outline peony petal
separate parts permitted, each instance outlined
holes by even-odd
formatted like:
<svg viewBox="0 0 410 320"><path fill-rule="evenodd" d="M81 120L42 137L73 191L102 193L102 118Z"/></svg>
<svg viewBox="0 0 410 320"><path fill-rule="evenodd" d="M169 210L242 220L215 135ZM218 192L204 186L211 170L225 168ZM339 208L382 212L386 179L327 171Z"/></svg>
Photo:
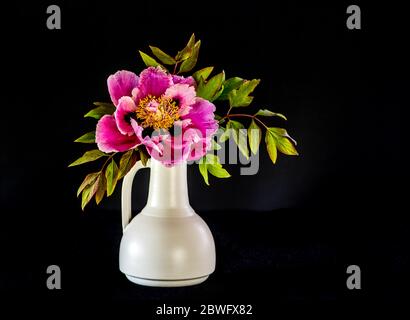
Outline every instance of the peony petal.
<svg viewBox="0 0 410 320"><path fill-rule="evenodd" d="M164 138L164 136L162 135L155 135L151 137L148 136L142 137L143 128L137 124L139 123L133 119L131 119L131 124L136 136L137 136L140 142L146 146L148 153L150 154L151 150L155 150L157 153L162 154L162 147L161 142Z"/></svg>
<svg viewBox="0 0 410 320"><path fill-rule="evenodd" d="M136 105L131 97L125 96L119 99L117 108L114 114L116 122L118 129L122 134L131 136L135 134L130 122L131 117L130 116L134 114L136 110Z"/></svg>
<svg viewBox="0 0 410 320"><path fill-rule="evenodd" d="M112 152L123 152L131 149L135 147L140 144L140 142L136 135L129 136L121 134L117 127L114 115L106 115L101 118L97 124L96 133L96 140L98 148L102 151L107 153Z"/></svg>
<svg viewBox="0 0 410 320"><path fill-rule="evenodd" d="M137 75L129 71L123 70L117 72L113 75L109 75L107 82L109 92L112 102L117 106L119 99L124 96L131 96L133 89L138 86L139 79Z"/></svg>
<svg viewBox="0 0 410 320"><path fill-rule="evenodd" d="M201 139L200 141L191 144L191 149L189 153L188 160L189 161L194 161L198 160L204 156L207 152L208 149L209 151L210 139Z"/></svg>
<svg viewBox="0 0 410 320"><path fill-rule="evenodd" d="M196 87L196 83L193 77L190 76L186 78L182 77L184 76L172 75L172 79L174 84L187 84L187 85Z"/></svg>
<svg viewBox="0 0 410 320"><path fill-rule="evenodd" d="M204 99L197 97L196 102L192 105L190 110L188 114L180 117L183 119L191 119L191 123L190 127L198 129L201 131L202 135L208 137L214 134L218 128L218 122L214 119L214 115L215 107L212 103Z"/></svg>
<svg viewBox="0 0 410 320"><path fill-rule="evenodd" d="M190 148L190 144L183 140L181 135L174 137L170 136L162 141L162 149L160 153L155 150L151 150L147 149L152 157L160 162L164 165L169 167L183 162L187 160L189 155Z"/></svg>
<svg viewBox="0 0 410 320"><path fill-rule="evenodd" d="M168 88L165 93L165 96L169 97L176 101L179 107L179 112L180 116L184 116L184 115L188 114L189 110L190 110L190 106L196 102L196 95L195 88L186 84L177 84Z"/></svg>
<svg viewBox="0 0 410 320"><path fill-rule="evenodd" d="M159 67L150 67L142 71L140 75L138 98L141 99L149 95L153 96L158 97L165 93L166 89L172 85L172 77Z"/></svg>

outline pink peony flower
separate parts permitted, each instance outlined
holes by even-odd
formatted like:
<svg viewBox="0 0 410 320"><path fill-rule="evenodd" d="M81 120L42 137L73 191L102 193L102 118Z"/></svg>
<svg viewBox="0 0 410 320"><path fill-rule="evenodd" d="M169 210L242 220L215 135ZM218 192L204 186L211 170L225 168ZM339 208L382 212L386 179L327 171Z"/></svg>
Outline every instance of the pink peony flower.
<svg viewBox="0 0 410 320"><path fill-rule="evenodd" d="M129 150L143 144L151 156L166 165L171 166L186 160L196 160L205 155L211 144L211 139L219 126L214 118L215 107L211 102L196 96L195 88L196 84L192 77L185 78L177 75L170 75L160 68L149 67L141 72L139 77L130 71L119 71L108 78L107 82L111 100L117 108L113 115L106 115L99 120L96 131L96 141L100 150L104 152L121 152Z"/></svg>

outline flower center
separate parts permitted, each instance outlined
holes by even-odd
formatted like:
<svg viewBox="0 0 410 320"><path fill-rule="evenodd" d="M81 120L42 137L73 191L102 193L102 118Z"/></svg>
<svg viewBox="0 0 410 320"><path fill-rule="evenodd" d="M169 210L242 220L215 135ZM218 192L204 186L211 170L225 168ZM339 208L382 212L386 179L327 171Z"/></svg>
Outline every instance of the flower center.
<svg viewBox="0 0 410 320"><path fill-rule="evenodd" d="M142 99L141 99L137 107L136 113L137 117L141 122L140 124L144 129L148 127L152 127L156 130L163 129L168 129L172 127L175 121L179 119L179 109L176 103L173 99L164 96L158 97L154 97L150 95Z"/></svg>

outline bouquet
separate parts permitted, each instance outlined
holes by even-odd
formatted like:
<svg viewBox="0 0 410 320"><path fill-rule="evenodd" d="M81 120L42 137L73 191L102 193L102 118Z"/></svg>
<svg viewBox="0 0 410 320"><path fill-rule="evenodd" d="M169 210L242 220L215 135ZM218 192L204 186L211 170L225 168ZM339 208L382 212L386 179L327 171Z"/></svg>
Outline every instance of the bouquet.
<svg viewBox="0 0 410 320"><path fill-rule="evenodd" d="M207 67L196 71L189 75L195 67L198 59L201 41L196 41L193 33L185 47L174 56L169 55L157 47L149 46L153 56L140 51L141 57L147 68L138 75L133 72L123 70L109 76L107 82L111 102L94 102L95 107L84 116L98 120L95 131L88 132L74 141L79 143L96 144L96 148L86 152L68 166L75 166L102 159L99 171L87 174L77 191L77 196L81 195L81 204L82 210L94 198L98 205L105 195L110 196L114 191L118 181L125 176L139 159L144 165L150 157L167 166L173 166L185 161L193 161L197 164L206 184L209 185L209 174L218 178L226 178L231 176L222 165L217 152L225 141L232 139L244 157L249 158L250 154L257 154L264 131L266 148L272 162L276 163L278 151L287 155L298 155L295 147L296 143L283 128L267 126L266 118L277 117L287 120L284 115L263 108L253 114L234 111L251 105L253 98L252 93L261 81L258 79L248 80L238 77L226 78L224 71L212 76L214 67ZM249 124L246 129L240 119L246 120Z"/></svg>

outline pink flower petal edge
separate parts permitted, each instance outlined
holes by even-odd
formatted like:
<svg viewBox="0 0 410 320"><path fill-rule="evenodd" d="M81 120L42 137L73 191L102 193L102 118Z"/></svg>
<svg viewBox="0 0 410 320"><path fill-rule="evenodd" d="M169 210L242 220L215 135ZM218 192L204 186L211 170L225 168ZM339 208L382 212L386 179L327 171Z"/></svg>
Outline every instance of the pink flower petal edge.
<svg viewBox="0 0 410 320"><path fill-rule="evenodd" d="M125 96L119 99L117 108L114 114L116 122L118 129L122 134L130 136L134 134L134 130L132 127L130 122L131 116L136 110L136 106L133 99L131 97Z"/></svg>
<svg viewBox="0 0 410 320"><path fill-rule="evenodd" d="M140 142L136 135L129 136L127 135L123 135L118 129L114 116L110 115L104 115L99 121L96 128L96 140L98 148L102 151L107 153L112 152L123 152L134 148L141 143Z"/></svg>
<svg viewBox="0 0 410 320"><path fill-rule="evenodd" d="M114 75L108 76L107 83L108 89L111 99L116 107L119 99L124 96L131 96L133 89L137 87L139 80L138 76L132 72L124 70L116 72Z"/></svg>

